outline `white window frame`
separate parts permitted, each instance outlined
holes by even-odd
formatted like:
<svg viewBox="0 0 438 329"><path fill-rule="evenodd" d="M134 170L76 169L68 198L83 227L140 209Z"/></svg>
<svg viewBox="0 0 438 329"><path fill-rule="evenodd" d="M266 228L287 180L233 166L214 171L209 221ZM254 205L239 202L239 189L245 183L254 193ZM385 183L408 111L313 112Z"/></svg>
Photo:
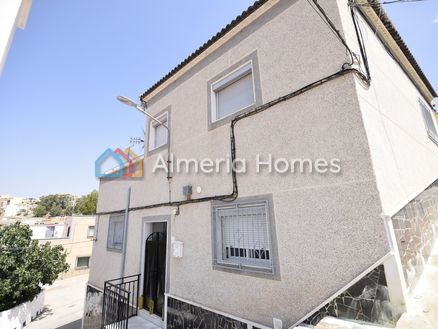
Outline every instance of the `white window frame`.
<svg viewBox="0 0 438 329"><path fill-rule="evenodd" d="M76 257L75 268L78 269L85 269L90 267L91 256L78 256ZM88 266L78 266L78 262L79 258L88 258Z"/></svg>
<svg viewBox="0 0 438 329"><path fill-rule="evenodd" d="M435 118L435 112L424 102L420 99L419 98L419 102L421 109L421 111L426 130L429 137L433 141L437 144L438 144L438 133L437 124ZM426 113L424 112L428 112L429 117L431 121L434 126L434 131L431 131L431 130L428 124L428 118L425 117Z"/></svg>
<svg viewBox="0 0 438 329"><path fill-rule="evenodd" d="M107 249L113 251L121 252L123 248L124 238L125 234L124 233L124 215L111 215L109 219L108 227L107 242ZM120 246L120 247L114 245L114 237L114 235L110 241L111 226L111 225L115 225L115 223L121 223L122 228L122 232L121 237L122 235L122 240ZM109 245L111 240L113 243L113 245Z"/></svg>
<svg viewBox="0 0 438 329"><path fill-rule="evenodd" d="M149 123L149 139L148 152L153 151L167 145L169 141L168 135L166 135L166 143L165 143L161 145L155 146L155 142L156 128L160 126L160 124L152 119L149 118L150 122ZM156 119L162 122L165 126L169 127L169 111L165 111L165 112L156 117Z"/></svg>
<svg viewBox="0 0 438 329"><path fill-rule="evenodd" d="M229 117L252 106L256 105L256 87L254 77L254 71L253 62L254 61L250 60L243 64L234 70L222 77L216 81L212 82L210 86L211 106L211 124ZM217 93L235 82L248 75L251 74L252 83L253 99L252 103L242 108L234 110L233 112L225 116L218 118L218 100Z"/></svg>
<svg viewBox="0 0 438 329"><path fill-rule="evenodd" d="M89 227L88 225L87 232L87 237L90 238L94 238L95 236L95 225L90 225ZM91 236L90 233L90 228L93 228L93 233Z"/></svg>
<svg viewBox="0 0 438 329"><path fill-rule="evenodd" d="M218 268L233 269L234 271L246 273L261 273L271 275L275 273L275 245L273 235L273 215L270 208L270 202L266 199L261 199L245 201L244 200L235 202L230 205L213 205L212 209L213 241L213 264L214 268ZM264 206L265 208L267 234L266 238L269 246L269 260L263 259L261 258L248 260L249 257L243 257L239 256L235 257L231 257L231 250L228 260L224 260L224 251L222 224L218 216L218 210L227 210L236 209L237 214L239 209L251 207L257 207ZM249 251L247 248L246 255L248 256Z"/></svg>

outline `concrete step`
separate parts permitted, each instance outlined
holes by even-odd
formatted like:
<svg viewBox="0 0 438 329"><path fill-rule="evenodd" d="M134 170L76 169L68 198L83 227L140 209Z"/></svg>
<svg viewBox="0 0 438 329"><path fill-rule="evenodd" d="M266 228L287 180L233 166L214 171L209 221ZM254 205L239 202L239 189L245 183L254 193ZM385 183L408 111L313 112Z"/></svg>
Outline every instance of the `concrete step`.
<svg viewBox="0 0 438 329"><path fill-rule="evenodd" d="M154 324L139 316L135 316L135 317L130 318L128 322L128 329L161 329L161 328Z"/></svg>
<svg viewBox="0 0 438 329"><path fill-rule="evenodd" d="M362 324L351 321L342 320L337 318L331 317L325 317L313 328L316 329L376 329L383 328L387 329L386 327L371 325Z"/></svg>

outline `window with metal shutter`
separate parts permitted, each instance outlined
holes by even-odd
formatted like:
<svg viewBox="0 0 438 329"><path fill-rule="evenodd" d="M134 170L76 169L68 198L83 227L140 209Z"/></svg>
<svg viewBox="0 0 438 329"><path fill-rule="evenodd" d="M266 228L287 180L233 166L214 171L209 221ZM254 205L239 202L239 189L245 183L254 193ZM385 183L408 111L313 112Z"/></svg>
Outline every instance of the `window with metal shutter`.
<svg viewBox="0 0 438 329"><path fill-rule="evenodd" d="M238 204L226 207L217 207L214 212L215 216L216 240L216 247L217 263L226 264L242 267L248 267L268 269L272 269L272 252L270 235L268 203L265 202Z"/></svg>

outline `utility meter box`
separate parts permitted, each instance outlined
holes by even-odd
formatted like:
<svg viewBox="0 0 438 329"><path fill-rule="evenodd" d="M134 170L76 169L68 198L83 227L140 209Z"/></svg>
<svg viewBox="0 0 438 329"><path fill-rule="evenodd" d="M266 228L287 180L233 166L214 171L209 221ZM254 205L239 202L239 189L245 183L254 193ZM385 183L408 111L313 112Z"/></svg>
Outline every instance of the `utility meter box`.
<svg viewBox="0 0 438 329"><path fill-rule="evenodd" d="M179 241L174 241L172 245L173 245L173 257L178 258L182 258L183 256L183 242Z"/></svg>

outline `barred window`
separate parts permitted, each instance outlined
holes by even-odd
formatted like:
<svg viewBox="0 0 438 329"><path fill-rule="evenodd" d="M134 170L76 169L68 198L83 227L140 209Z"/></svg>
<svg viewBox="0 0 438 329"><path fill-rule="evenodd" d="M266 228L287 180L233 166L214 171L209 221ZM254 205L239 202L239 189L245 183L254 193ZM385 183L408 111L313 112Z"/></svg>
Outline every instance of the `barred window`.
<svg viewBox="0 0 438 329"><path fill-rule="evenodd" d="M254 202L238 202L231 205L217 206L213 207L214 243L215 255L214 264L220 266L225 266L252 271L273 273L273 261L271 235L270 221L269 216L269 204L267 200Z"/></svg>
<svg viewBox="0 0 438 329"><path fill-rule="evenodd" d="M114 216L110 216L109 223L108 232L107 245L107 249L122 250L124 235L124 215L112 215Z"/></svg>
<svg viewBox="0 0 438 329"><path fill-rule="evenodd" d="M421 107L424 120L427 131L430 137L436 142L438 142L438 134L436 129L434 115L427 105L425 105L421 100L420 102L420 107Z"/></svg>

